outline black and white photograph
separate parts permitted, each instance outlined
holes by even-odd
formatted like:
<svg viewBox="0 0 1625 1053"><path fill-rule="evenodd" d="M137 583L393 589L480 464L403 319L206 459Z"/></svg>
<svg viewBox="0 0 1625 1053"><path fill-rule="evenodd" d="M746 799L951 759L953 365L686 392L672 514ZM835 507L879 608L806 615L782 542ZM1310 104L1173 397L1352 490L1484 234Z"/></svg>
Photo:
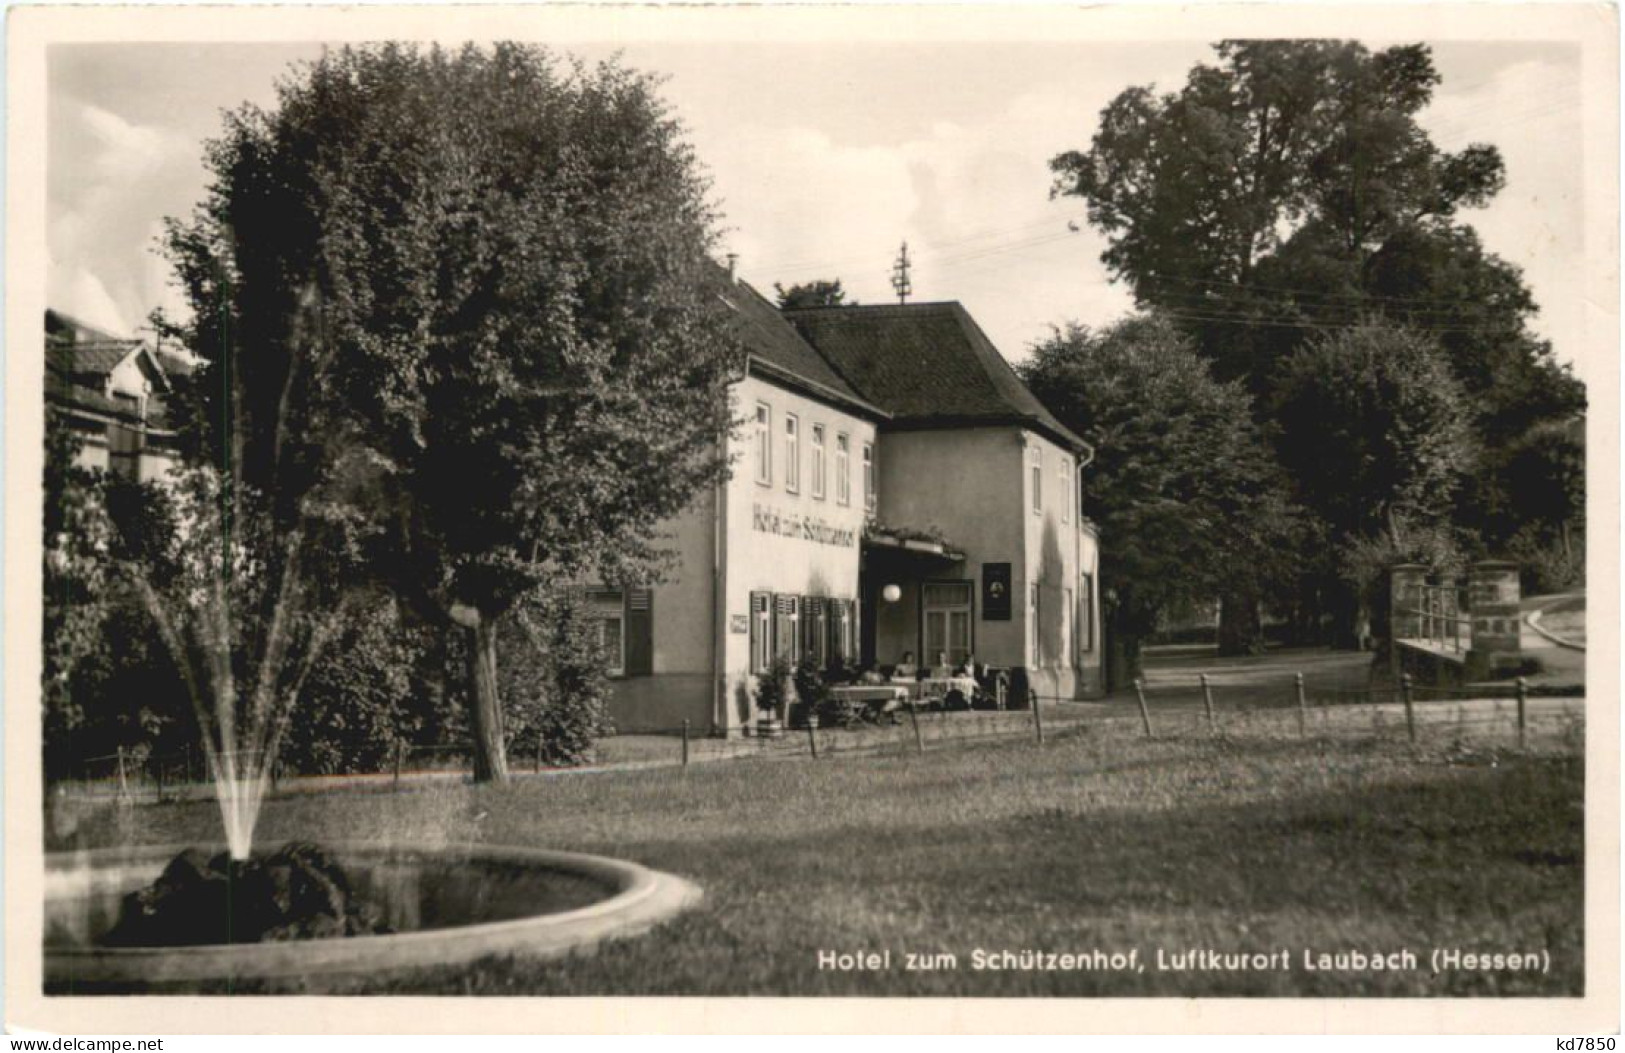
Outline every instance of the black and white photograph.
<svg viewBox="0 0 1625 1053"><path fill-rule="evenodd" d="M1109 1030L1116 1000L1166 1000L1120 1029L1234 1030L1266 999L1284 1015L1257 1030L1554 1030L1618 1031L1618 10L1551 5L1371 9L881 8L100 9L12 11L7 200L7 976L16 1020L72 1031L277 1029L278 1006L312 994L361 1007L345 1029L552 1030L592 1001L750 998L740 1020L688 1016L687 1030ZM179 994L197 1026L150 1023ZM404 997L444 1020L388 1013Z"/></svg>

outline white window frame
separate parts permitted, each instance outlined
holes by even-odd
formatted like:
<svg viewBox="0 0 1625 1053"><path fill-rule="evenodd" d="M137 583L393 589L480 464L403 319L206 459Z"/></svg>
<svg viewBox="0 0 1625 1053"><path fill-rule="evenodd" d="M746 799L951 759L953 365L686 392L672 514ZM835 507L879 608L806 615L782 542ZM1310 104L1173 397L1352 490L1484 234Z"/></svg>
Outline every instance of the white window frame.
<svg viewBox="0 0 1625 1053"><path fill-rule="evenodd" d="M921 639L922 665L931 666L936 664L938 650L948 653L950 665L956 666L975 653L974 582L967 579L936 579L923 582L921 593ZM950 603L933 601L933 586L952 586L963 589L963 602ZM965 634L963 650L952 647L954 615L962 615ZM930 641L932 616L940 616L942 633L941 648L934 647Z"/></svg>
<svg viewBox="0 0 1625 1053"><path fill-rule="evenodd" d="M758 402L756 421L756 463L755 480L759 485L772 486L772 407L764 402Z"/></svg>
<svg viewBox="0 0 1625 1053"><path fill-rule="evenodd" d="M1072 519L1072 507L1075 502L1073 498L1072 473L1072 463L1070 459L1064 456L1060 459L1059 468L1060 481L1059 492L1061 499L1061 518L1063 523L1071 524Z"/></svg>
<svg viewBox="0 0 1625 1053"><path fill-rule="evenodd" d="M598 624L598 642L611 660L606 662L605 675L612 677L625 676L626 662L626 617L624 592L606 587L588 589L588 607L592 620ZM614 624L614 647L611 649L609 627Z"/></svg>
<svg viewBox="0 0 1625 1053"><path fill-rule="evenodd" d="M821 423L814 423L811 427L811 496L818 500L824 500L826 487L825 482L826 473L825 426Z"/></svg>
<svg viewBox="0 0 1625 1053"><path fill-rule="evenodd" d="M1078 652L1074 635L1076 628L1074 596L1076 591L1070 587L1064 587L1061 607L1062 629L1060 636L1065 653L1061 657L1061 667L1070 668L1075 666Z"/></svg>
<svg viewBox="0 0 1625 1053"><path fill-rule="evenodd" d="M844 432L839 432L836 437L835 476L836 500L839 505L846 506L850 505L851 490L850 465L850 436Z"/></svg>
<svg viewBox="0 0 1625 1053"><path fill-rule="evenodd" d="M1080 574L1081 591L1080 589L1078 631L1081 654L1094 652L1095 624L1095 586L1093 572L1083 570Z"/></svg>
<svg viewBox="0 0 1625 1053"><path fill-rule="evenodd" d="M1035 515L1041 515L1043 510L1042 493L1043 459L1042 448L1035 444L1029 449L1031 496L1032 510Z"/></svg>
<svg viewBox="0 0 1625 1053"><path fill-rule="evenodd" d="M751 631L750 635L751 651L751 673L756 674L765 673L770 666L773 656L773 597L770 592L756 591L751 593Z"/></svg>
<svg viewBox="0 0 1625 1053"><path fill-rule="evenodd" d="M785 413L784 447L785 451L784 474L786 491L793 494L799 492L800 486L799 470L800 464L800 442L799 417L795 414Z"/></svg>
<svg viewBox="0 0 1625 1053"><path fill-rule="evenodd" d="M1029 582L1028 595L1029 656L1032 669L1041 668L1042 657L1040 653L1041 636L1039 626L1041 608L1040 585L1036 582Z"/></svg>
<svg viewBox="0 0 1625 1053"><path fill-rule="evenodd" d="M872 442L863 442L861 451L862 461L864 496L864 505L866 512L872 515L876 509L876 469L874 445Z"/></svg>

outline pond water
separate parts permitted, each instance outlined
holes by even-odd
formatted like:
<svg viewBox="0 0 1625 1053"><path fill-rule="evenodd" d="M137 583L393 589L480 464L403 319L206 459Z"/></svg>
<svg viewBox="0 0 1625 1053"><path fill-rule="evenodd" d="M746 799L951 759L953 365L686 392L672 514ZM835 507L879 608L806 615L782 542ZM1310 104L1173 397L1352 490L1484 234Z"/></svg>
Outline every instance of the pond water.
<svg viewBox="0 0 1625 1053"><path fill-rule="evenodd" d="M389 927L398 933L443 929L559 913L591 905L612 896L617 890L603 880L560 870L489 859L431 855L381 856L350 862L339 856L357 898L374 906ZM47 877L45 944L46 950L94 947L117 921L123 896L156 880L165 863L149 862L134 866L59 871Z"/></svg>

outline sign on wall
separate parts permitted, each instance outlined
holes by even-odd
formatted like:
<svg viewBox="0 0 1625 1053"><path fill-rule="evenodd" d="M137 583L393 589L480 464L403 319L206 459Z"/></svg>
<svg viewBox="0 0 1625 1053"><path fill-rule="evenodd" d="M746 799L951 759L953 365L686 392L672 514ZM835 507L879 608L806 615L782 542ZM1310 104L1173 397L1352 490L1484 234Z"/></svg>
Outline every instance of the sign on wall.
<svg viewBox="0 0 1625 1053"><path fill-rule="evenodd" d="M1011 563L982 563L982 592L981 607L983 620L994 621L1009 621L1012 617L1011 594Z"/></svg>
<svg viewBox="0 0 1625 1053"><path fill-rule="evenodd" d="M730 614L729 630L732 634L744 634L748 633L749 627L748 616L744 614Z"/></svg>
<svg viewBox="0 0 1625 1053"><path fill-rule="evenodd" d="M840 547L851 547L855 544L857 535L854 529L835 526L817 517L791 512L781 512L768 506L753 503L753 527L756 531L784 537L795 537L822 544Z"/></svg>

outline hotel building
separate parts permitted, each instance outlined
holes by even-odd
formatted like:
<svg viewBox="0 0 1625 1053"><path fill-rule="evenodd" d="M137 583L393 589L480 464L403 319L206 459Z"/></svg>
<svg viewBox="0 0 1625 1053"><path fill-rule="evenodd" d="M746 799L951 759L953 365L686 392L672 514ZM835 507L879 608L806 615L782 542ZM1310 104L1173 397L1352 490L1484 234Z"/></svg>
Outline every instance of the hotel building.
<svg viewBox="0 0 1625 1053"><path fill-rule="evenodd" d="M1080 513L1080 481L1093 451L1040 404L963 308L955 302L779 311L744 283L732 283L726 296L748 353L745 375L732 388L736 414L747 426L727 439L733 471L669 526L681 562L667 581L647 590L592 590L615 677L612 715L620 731L670 731L687 722L696 733L741 734L757 719L751 690L775 656L892 665L908 650L930 665L941 653L1009 670L1044 698L1087 698L1102 691L1097 535Z"/></svg>

